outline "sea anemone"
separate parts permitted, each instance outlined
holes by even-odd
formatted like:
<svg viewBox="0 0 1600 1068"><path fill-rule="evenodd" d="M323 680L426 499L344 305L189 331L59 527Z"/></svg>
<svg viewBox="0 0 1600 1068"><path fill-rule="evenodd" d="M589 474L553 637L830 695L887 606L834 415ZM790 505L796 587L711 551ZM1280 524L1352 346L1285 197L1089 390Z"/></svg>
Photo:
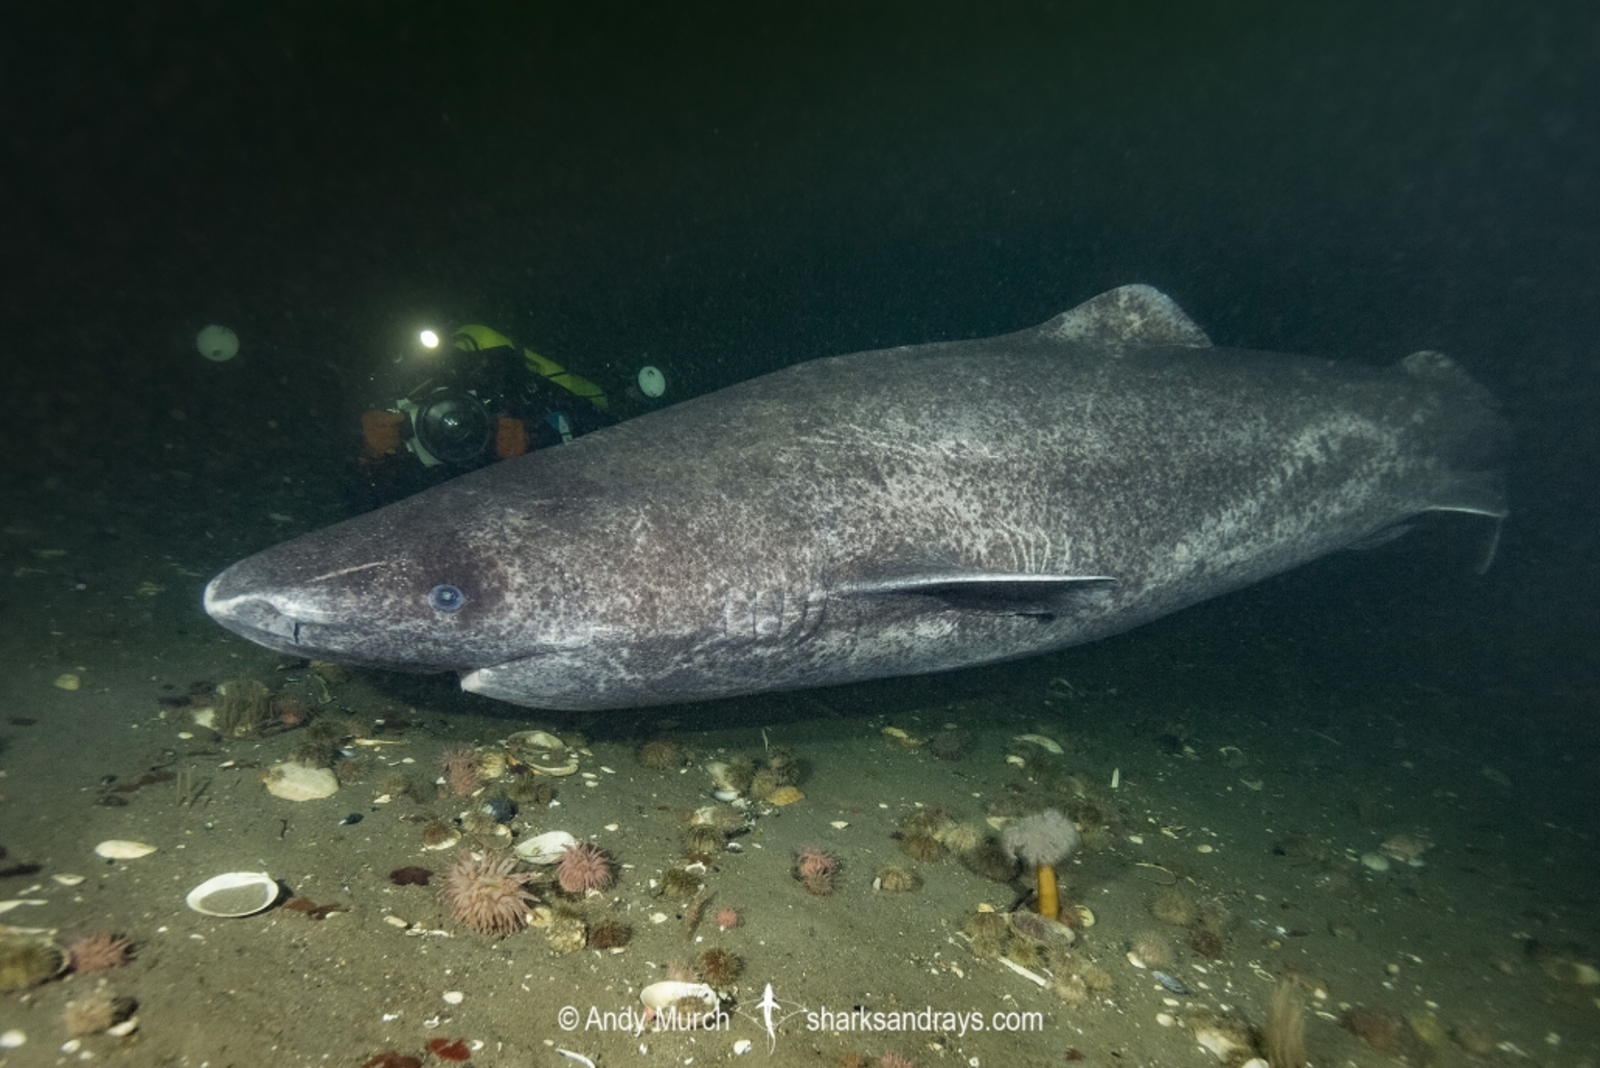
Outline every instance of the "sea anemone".
<svg viewBox="0 0 1600 1068"><path fill-rule="evenodd" d="M728 986L742 971L743 962L738 956L727 950L720 948L711 948L700 954L696 963L698 973L706 984L716 987Z"/></svg>
<svg viewBox="0 0 1600 1068"><path fill-rule="evenodd" d="M69 944L67 951L71 968L75 973L81 973L111 969L126 965L132 958L132 943L128 938L109 932L105 932L78 938Z"/></svg>
<svg viewBox="0 0 1600 1068"><path fill-rule="evenodd" d="M902 852L916 860L927 863L931 863L942 859L945 851L944 846L931 833L910 833L901 840L900 847Z"/></svg>
<svg viewBox="0 0 1600 1068"><path fill-rule="evenodd" d="M1009 926L1004 915L993 912L974 912L967 916L962 928L969 941L972 952L978 957L998 957L1009 934Z"/></svg>
<svg viewBox="0 0 1600 1068"><path fill-rule="evenodd" d="M1088 998L1089 992L1087 984L1081 975L1074 973L1056 977L1053 988L1060 997L1070 1005L1076 1006L1081 1004Z"/></svg>
<svg viewBox="0 0 1600 1068"><path fill-rule="evenodd" d="M691 824L685 832L685 854L695 858L709 858L721 852L727 843L723 832L712 826L705 824Z"/></svg>
<svg viewBox="0 0 1600 1068"><path fill-rule="evenodd" d="M479 762L479 755L473 747L462 746L447 750L439 756L439 764L451 794L460 797L467 797L477 792L484 784Z"/></svg>
<svg viewBox="0 0 1600 1068"><path fill-rule="evenodd" d="M1400 1050L1406 1031L1403 1019L1387 1008L1355 1004L1343 1012L1339 1021L1340 1025L1379 1052L1391 1053Z"/></svg>
<svg viewBox="0 0 1600 1068"><path fill-rule="evenodd" d="M802 779L803 765L797 755L786 747L774 746L766 750L764 756L766 766L777 779L779 785L794 785Z"/></svg>
<svg viewBox="0 0 1600 1068"><path fill-rule="evenodd" d="M644 767L656 770L670 770L680 768L686 760L680 747L672 740L657 739L643 743L637 751L637 760Z"/></svg>
<svg viewBox="0 0 1600 1068"><path fill-rule="evenodd" d="M613 877L611 858L603 849L588 843L581 843L565 849L557 862L555 871L557 883L564 892L575 895L604 890L611 885Z"/></svg>
<svg viewBox="0 0 1600 1068"><path fill-rule="evenodd" d="M946 729L930 737L927 747L928 751L938 759L949 761L959 760L966 755L971 743L970 738L965 731L958 729Z"/></svg>
<svg viewBox="0 0 1600 1068"><path fill-rule="evenodd" d="M912 872L896 865L885 865L879 869L875 885L882 890L892 892L908 892L920 888L921 880Z"/></svg>
<svg viewBox="0 0 1600 1068"><path fill-rule="evenodd" d="M272 719L271 695L267 687L257 679L241 678L221 683L216 690L217 701L212 716L211 725L218 734L231 737L241 737L253 734Z"/></svg>
<svg viewBox="0 0 1600 1068"><path fill-rule="evenodd" d="M1017 862L1015 857L1003 848L999 842L990 835L981 839L976 846L960 853L961 863L975 874L995 882L1008 883L1017 875Z"/></svg>
<svg viewBox="0 0 1600 1068"><path fill-rule="evenodd" d="M817 896L826 896L835 892L839 861L834 854L815 846L803 846L796 852L794 873L808 893Z"/></svg>
<svg viewBox="0 0 1600 1068"><path fill-rule="evenodd" d="M52 978L62 970L65 956L54 945L30 936L0 935L0 993L22 990Z"/></svg>
<svg viewBox="0 0 1600 1068"><path fill-rule="evenodd" d="M424 848L435 850L447 848L460 840L460 833L454 825L442 819L432 819L423 825L420 832Z"/></svg>
<svg viewBox="0 0 1600 1068"><path fill-rule="evenodd" d="M899 826L907 836L922 835L938 836L953 822L945 809L939 805L929 805L911 811L901 818Z"/></svg>
<svg viewBox="0 0 1600 1068"><path fill-rule="evenodd" d="M1226 936L1233 923L1233 917L1229 909L1219 900L1212 898L1200 902L1194 921L1194 927L1199 930L1211 932L1221 937Z"/></svg>
<svg viewBox="0 0 1600 1068"><path fill-rule="evenodd" d="M763 768L756 771L751 778L748 789L748 793L757 798L765 799L776 792L779 788L785 785L780 776L769 768Z"/></svg>
<svg viewBox="0 0 1600 1068"><path fill-rule="evenodd" d="M964 823L952 823L945 827L939 837L943 844L953 852L962 853L978 846L982 840L983 834L975 824Z"/></svg>
<svg viewBox="0 0 1600 1068"><path fill-rule="evenodd" d="M598 922L587 930L587 944L589 948L601 950L624 947L631 939L632 927L622 922L610 918Z"/></svg>
<svg viewBox="0 0 1600 1068"><path fill-rule="evenodd" d="M1069 942L1076 938L1068 931L1064 931L1058 921L1054 923L1039 914L1026 911L1018 911L1006 914L1011 930L1022 937L1041 944L1052 942L1059 938L1066 938Z"/></svg>
<svg viewBox="0 0 1600 1068"><path fill-rule="evenodd" d="M1002 837L1004 849L1036 869L1038 884L1038 913L1054 920L1059 914L1059 898L1055 868L1069 858L1081 844L1079 834L1073 822L1054 808L1021 819L1005 828Z"/></svg>
<svg viewBox="0 0 1600 1068"><path fill-rule="evenodd" d="M1225 955L1226 943L1222 935L1212 930L1197 925L1191 928L1187 944L1192 950L1209 959L1219 960Z"/></svg>
<svg viewBox="0 0 1600 1068"><path fill-rule="evenodd" d="M272 710L276 717L279 725L284 729L293 729L304 725L308 718L308 713L304 703L293 697L281 696L274 699L272 703Z"/></svg>
<svg viewBox="0 0 1600 1068"><path fill-rule="evenodd" d="M663 895L672 899L683 900L693 897L702 887L701 880L693 873L681 868L669 868L663 872L661 884Z"/></svg>
<svg viewBox="0 0 1600 1068"><path fill-rule="evenodd" d="M1141 932L1134 937L1130 945L1130 957L1144 967L1161 970L1169 968L1173 960L1171 945L1164 932L1157 930L1147 930Z"/></svg>
<svg viewBox="0 0 1600 1068"><path fill-rule="evenodd" d="M69 1036L75 1037L102 1032L133 1015L137 1003L131 998L124 997L114 998L102 993L96 993L83 998L67 1001L63 1013L63 1024Z"/></svg>
<svg viewBox="0 0 1600 1068"><path fill-rule="evenodd" d="M527 921L533 896L524 886L531 873L516 873L517 857L509 854L487 854L478 856L464 850L457 863L448 871L441 895L455 919L474 930L487 934L508 934L521 928Z"/></svg>
<svg viewBox="0 0 1600 1068"><path fill-rule="evenodd" d="M1174 887L1169 887L1156 896L1150 903L1149 908L1150 914L1160 921L1174 926L1185 927L1194 922L1196 915L1196 906L1192 897L1184 890Z"/></svg>

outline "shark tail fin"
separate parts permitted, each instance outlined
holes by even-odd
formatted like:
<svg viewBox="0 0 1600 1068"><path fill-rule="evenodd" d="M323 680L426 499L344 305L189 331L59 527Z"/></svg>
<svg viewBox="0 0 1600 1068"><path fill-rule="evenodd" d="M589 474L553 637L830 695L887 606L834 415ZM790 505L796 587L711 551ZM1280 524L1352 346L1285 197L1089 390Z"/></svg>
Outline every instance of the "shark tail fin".
<svg viewBox="0 0 1600 1068"><path fill-rule="evenodd" d="M1430 385L1436 390L1436 417L1428 422L1433 456L1439 458L1441 481L1426 511L1450 511L1482 515L1495 520L1476 571L1486 573L1497 552L1504 520L1508 513L1504 469L1512 447L1511 427L1500 413L1497 400L1447 356L1426 349L1406 356L1399 365L1405 375Z"/></svg>

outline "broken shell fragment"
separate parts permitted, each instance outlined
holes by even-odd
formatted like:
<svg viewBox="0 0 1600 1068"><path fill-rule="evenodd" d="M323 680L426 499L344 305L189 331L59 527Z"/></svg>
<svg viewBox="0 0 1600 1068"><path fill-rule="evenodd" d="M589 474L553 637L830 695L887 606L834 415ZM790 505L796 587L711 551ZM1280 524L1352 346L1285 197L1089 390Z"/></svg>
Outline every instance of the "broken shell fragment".
<svg viewBox="0 0 1600 1068"><path fill-rule="evenodd" d="M149 855L157 851L158 847L137 841L112 839L101 842L95 848L95 853L104 859L119 860L135 859Z"/></svg>
<svg viewBox="0 0 1600 1068"><path fill-rule="evenodd" d="M1062 746L1054 740L1041 734L1032 733L1014 736L1014 741L1023 742L1035 745L1054 755L1062 755L1064 751Z"/></svg>
<svg viewBox="0 0 1600 1068"><path fill-rule="evenodd" d="M659 1010L663 1010L685 999L694 999L703 1002L708 1010L715 1010L719 1004L718 994L707 984L678 981L661 981L647 985L641 990L640 1001L648 1007Z"/></svg>
<svg viewBox="0 0 1600 1068"><path fill-rule="evenodd" d="M188 907L205 915L226 918L237 918L261 912L272 905L280 895L280 887L269 873L232 872L214 877L194 888L186 897Z"/></svg>

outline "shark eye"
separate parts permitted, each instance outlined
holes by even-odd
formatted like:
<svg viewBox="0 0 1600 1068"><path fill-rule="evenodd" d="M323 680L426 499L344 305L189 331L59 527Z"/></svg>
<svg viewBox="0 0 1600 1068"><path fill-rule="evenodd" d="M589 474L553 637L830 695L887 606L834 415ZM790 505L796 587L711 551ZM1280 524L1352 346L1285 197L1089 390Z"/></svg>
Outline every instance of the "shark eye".
<svg viewBox="0 0 1600 1068"><path fill-rule="evenodd" d="M468 600L458 587L448 584L442 584L434 587L428 592L428 604L435 610L443 613L452 614L460 610Z"/></svg>

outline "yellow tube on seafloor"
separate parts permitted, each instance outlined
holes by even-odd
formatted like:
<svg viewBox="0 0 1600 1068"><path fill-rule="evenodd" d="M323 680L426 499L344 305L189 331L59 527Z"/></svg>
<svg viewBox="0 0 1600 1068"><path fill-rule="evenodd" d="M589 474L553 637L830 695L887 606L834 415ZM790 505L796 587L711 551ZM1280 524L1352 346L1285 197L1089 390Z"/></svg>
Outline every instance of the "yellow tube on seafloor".
<svg viewBox="0 0 1600 1068"><path fill-rule="evenodd" d="M1038 888L1037 901L1037 912L1042 916L1054 920L1059 918L1059 902L1057 878L1054 868L1048 865L1040 865L1036 870Z"/></svg>

